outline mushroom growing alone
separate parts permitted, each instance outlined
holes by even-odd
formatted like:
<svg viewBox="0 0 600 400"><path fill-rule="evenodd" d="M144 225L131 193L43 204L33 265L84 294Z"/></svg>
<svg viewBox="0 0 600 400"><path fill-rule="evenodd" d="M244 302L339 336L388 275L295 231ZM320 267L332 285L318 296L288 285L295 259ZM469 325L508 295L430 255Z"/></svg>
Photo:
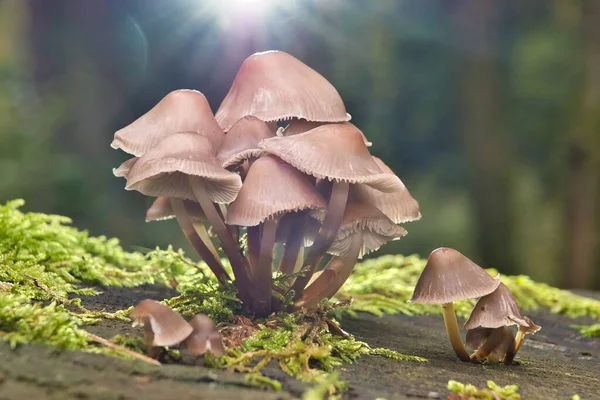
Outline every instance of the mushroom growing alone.
<svg viewBox="0 0 600 400"><path fill-rule="evenodd" d="M217 356L221 356L225 354L225 349L222 342L221 333L216 328L212 320L207 316L203 314L197 314L189 323L193 329L192 333L186 338L183 344L190 352L193 356L200 356L204 354L208 351Z"/></svg>
<svg viewBox="0 0 600 400"><path fill-rule="evenodd" d="M541 328L533 323L532 321L523 315L514 297L508 288L504 284L500 284L496 290L489 294L480 298L476 304L469 318L464 326L465 329L470 330L481 327L495 330L513 325L519 326L519 330L522 334L515 343L514 351L509 353L505 358L505 363L510 364L521 344L525 333L532 333L537 332ZM493 331L483 345L484 350L476 352L472 357L480 360L486 357L496 347L493 345L486 345L487 341L492 341Z"/></svg>
<svg viewBox="0 0 600 400"><path fill-rule="evenodd" d="M461 338L454 309L453 302L468 299L482 297L494 291L500 284L499 277L493 278L483 269L458 251L450 248L440 248L433 251L430 255L426 265L417 283L412 297L408 302L430 304L441 304L443 308L443 315L448 337L457 356L463 361L471 361L470 357L466 350Z"/></svg>
<svg viewBox="0 0 600 400"><path fill-rule="evenodd" d="M130 315L134 322L134 326L139 325L144 326L145 342L149 348L148 352L150 356L157 356L156 347L171 346L178 345L192 333L193 329L181 316L170 308L156 301L147 299L142 301L136 305Z"/></svg>

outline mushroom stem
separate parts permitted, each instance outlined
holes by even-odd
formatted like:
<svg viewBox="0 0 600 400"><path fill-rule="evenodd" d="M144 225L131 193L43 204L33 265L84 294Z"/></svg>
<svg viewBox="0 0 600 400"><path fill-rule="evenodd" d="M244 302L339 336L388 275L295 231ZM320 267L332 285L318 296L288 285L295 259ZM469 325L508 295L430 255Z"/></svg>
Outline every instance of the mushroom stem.
<svg viewBox="0 0 600 400"><path fill-rule="evenodd" d="M481 362L486 359L503 340L504 332L503 328L495 328L490 335L485 341L470 357L473 361Z"/></svg>
<svg viewBox="0 0 600 400"><path fill-rule="evenodd" d="M323 299L332 297L340 288L349 277L358 259L363 242L362 230L354 233L348 251L344 256L332 258L319 277L311 284L306 288L300 301L295 304L296 309L303 307L308 308L317 304Z"/></svg>
<svg viewBox="0 0 600 400"><path fill-rule="evenodd" d="M258 264L258 259L260 251L260 225L247 227L247 257L249 261L250 265L250 270L253 276Z"/></svg>
<svg viewBox="0 0 600 400"><path fill-rule="evenodd" d="M216 254L212 252L206 241L207 240L212 244L207 234L205 239L200 236L185 209L183 200L174 198L170 198L171 205L181 229L188 240L201 257L207 264L213 273L215 274L219 281L223 283L231 279L223 267L220 259Z"/></svg>
<svg viewBox="0 0 600 400"><path fill-rule="evenodd" d="M221 258L210 237L206 228L203 223L191 221L195 230L198 235L208 248L214 256L216 258L220 260Z"/></svg>
<svg viewBox="0 0 600 400"><path fill-rule="evenodd" d="M332 190L325 217L313 244L310 248L304 263L305 266L310 266L309 271L303 276L298 277L292 288L296 293L295 298L297 300L301 298L306 285L310 280L323 256L332 243L337 233L342 222L348 197L349 187L349 182L333 182Z"/></svg>
<svg viewBox="0 0 600 400"><path fill-rule="evenodd" d="M515 354L517 353L522 345L525 338L526 331L521 327L520 326L515 337Z"/></svg>
<svg viewBox="0 0 600 400"><path fill-rule="evenodd" d="M446 303L442 305L443 311L443 315L446 328L449 339L454 350L456 354L460 360L466 362L471 361L471 359L465 348L464 344L461 338L453 304L454 303Z"/></svg>
<svg viewBox="0 0 600 400"><path fill-rule="evenodd" d="M229 231L221 218L207 192L203 179L198 177L190 176L190 183L193 191L208 220L221 242L221 245L231 264L234 275L236 279L236 285L242 301L246 303L250 300L248 291L251 286L251 281L248 269L246 267L246 261L236 245Z"/></svg>
<svg viewBox="0 0 600 400"><path fill-rule="evenodd" d="M283 254L279 268L279 272L288 275L292 274L294 271L294 267L298 258L298 255L302 246L304 238L304 228L307 215L299 215L298 225L296 229L290 229L287 234L285 246Z"/></svg>
<svg viewBox="0 0 600 400"><path fill-rule="evenodd" d="M272 271L273 249L276 237L277 223L277 219L272 218L266 220L263 224L259 258L258 264L254 271L254 293L253 298L254 300L253 309L256 314L260 316L268 315L271 311L272 283Z"/></svg>
<svg viewBox="0 0 600 400"><path fill-rule="evenodd" d="M515 357L518 350L516 342L516 338L512 340L508 347L505 355L502 361L503 361L504 364L509 365L513 362L514 358ZM518 332L517 335L518 337Z"/></svg>

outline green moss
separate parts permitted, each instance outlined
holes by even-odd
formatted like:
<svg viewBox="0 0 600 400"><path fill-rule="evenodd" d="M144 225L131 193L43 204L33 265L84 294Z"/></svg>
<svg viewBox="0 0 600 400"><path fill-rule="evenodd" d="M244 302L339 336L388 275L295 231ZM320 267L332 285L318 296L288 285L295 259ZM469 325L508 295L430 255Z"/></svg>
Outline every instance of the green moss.
<svg viewBox="0 0 600 400"><path fill-rule="evenodd" d="M600 324L594 324L590 325L572 325L572 327L578 330L583 336L590 337L600 337Z"/></svg>
<svg viewBox="0 0 600 400"><path fill-rule="evenodd" d="M302 397L302 400L322 400L326 398L332 400L340 397L335 394L338 394L345 389L345 383L339 380L339 373L335 372L330 374L324 379L320 382L305 392Z"/></svg>
<svg viewBox="0 0 600 400"><path fill-rule="evenodd" d="M464 384L454 380L450 380L448 383L447 389L459 395L465 399L477 399L492 400L496 399L505 400L516 400L520 399L520 395L518 393L518 385L509 385L502 387L491 381L487 382L487 388L479 389L473 385L469 384Z"/></svg>
<svg viewBox="0 0 600 400"><path fill-rule="evenodd" d="M353 274L337 295L336 299L343 300L351 297L355 299L351 306L338 312L338 314L348 313L353 314L359 311L372 313L376 315L391 314L419 315L426 314L441 314L441 308L436 305L413 304L407 302L427 261L416 256L388 255L375 259L369 259L357 265ZM578 296L567 291L554 288L542 283L537 283L525 276L501 276L502 282L508 286L524 309L529 310L545 307L556 313L560 313L572 317L580 317L587 316L600 320L600 301ZM456 313L461 317L468 317L474 305L474 301L464 301L455 303ZM496 275L498 271L488 270L492 275Z"/></svg>

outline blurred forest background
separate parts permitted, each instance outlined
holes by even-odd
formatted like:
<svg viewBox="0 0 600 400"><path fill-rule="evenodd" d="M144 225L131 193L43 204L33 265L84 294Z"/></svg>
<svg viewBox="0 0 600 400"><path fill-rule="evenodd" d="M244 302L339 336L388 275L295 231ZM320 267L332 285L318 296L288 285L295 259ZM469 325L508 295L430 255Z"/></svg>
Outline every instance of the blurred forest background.
<svg viewBox="0 0 600 400"><path fill-rule="evenodd" d="M127 157L108 147L116 130L143 114L172 89L193 88L204 92L216 112L244 58L257 51L276 49L287 51L319 71L338 88L354 121L374 144L371 150L393 168L420 203L423 219L408 225L409 235L377 252L418 253L425 257L436 247L451 245L485 267L492 266L507 274L522 273L562 287L600 287L600 194L600 0L526 0L516 1L462 0L435 1L425 0L184 0L156 1L0 0L0 203L13 198L25 198L27 210L70 215L77 227L88 229L94 235L119 236L126 248L173 245L189 248L174 221L144 224L144 213L151 201L136 192L124 192L124 181L113 177L111 169Z"/></svg>

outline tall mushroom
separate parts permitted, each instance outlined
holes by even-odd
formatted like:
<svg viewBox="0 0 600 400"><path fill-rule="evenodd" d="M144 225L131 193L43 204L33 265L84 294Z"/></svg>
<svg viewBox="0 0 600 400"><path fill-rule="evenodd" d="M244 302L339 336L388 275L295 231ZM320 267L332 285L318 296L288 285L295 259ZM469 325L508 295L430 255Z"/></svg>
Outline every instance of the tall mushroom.
<svg viewBox="0 0 600 400"><path fill-rule="evenodd" d="M250 282L249 271L239 249L216 209L214 203L228 203L235 199L242 184L239 176L222 168L210 141L204 136L193 133L180 133L168 136L147 152L136 162L127 175L127 190L136 190L145 195L170 198L173 209L178 217L186 212L182 199L197 200L220 240L224 251L230 260L240 295L244 298ZM192 223L187 218L182 225L184 232L194 230ZM218 277L222 277L224 272L216 265L209 265Z"/></svg>
<svg viewBox="0 0 600 400"><path fill-rule="evenodd" d="M541 328L533 323L532 321L523 315L513 295L510 291L504 284L500 284L496 290L489 294L480 298L476 304L469 318L464 325L464 329L471 330L479 327L497 329L513 325L517 325L522 334L515 343L515 347L514 352L505 359L506 364L511 363L514 356L519 349L525 333L535 333ZM484 358L493 350L494 346L487 346L488 352L480 351L475 354L476 358L480 359Z"/></svg>
<svg viewBox="0 0 600 400"><path fill-rule="evenodd" d="M265 151L277 156L301 171L317 178L333 181L327 212L320 230L306 257L305 265L311 267L306 275L297 279L292 289L296 291L296 299L300 298L305 287L314 272L322 256L332 243L341 223L346 205L350 184L362 183L385 192L400 190L403 186L398 177L382 171L371 157L358 129L350 124L326 124L301 134L285 137L276 137L264 140L258 145Z"/></svg>
<svg viewBox="0 0 600 400"><path fill-rule="evenodd" d="M253 298L255 303L253 308L258 315L265 315L271 312L272 266L272 253L276 237L277 221L280 216L286 213L295 212L308 209L324 209L325 201L316 190L306 175L271 154L259 158L251 165L243 185L236 199L230 204L226 220L228 224L249 227L259 226L262 231L258 261L256 265L252 265L254 288Z"/></svg>
<svg viewBox="0 0 600 400"><path fill-rule="evenodd" d="M225 132L229 131L236 121L247 115L252 115L264 121L278 121L293 118L301 118L309 121L330 122L350 121L350 115L346 113L344 104L337 90L320 74L294 57L282 51L268 51L251 55L242 64L228 93L216 113L216 119Z"/></svg>
<svg viewBox="0 0 600 400"><path fill-rule="evenodd" d="M500 284L499 277L493 278L483 269L459 252L450 248L440 248L433 251L430 255L426 265L417 283L412 297L408 302L430 304L441 304L443 308L443 316L449 339L456 354L463 361L470 361L470 357L466 350L461 338L454 309L453 302L468 299L484 296L494 291Z"/></svg>

